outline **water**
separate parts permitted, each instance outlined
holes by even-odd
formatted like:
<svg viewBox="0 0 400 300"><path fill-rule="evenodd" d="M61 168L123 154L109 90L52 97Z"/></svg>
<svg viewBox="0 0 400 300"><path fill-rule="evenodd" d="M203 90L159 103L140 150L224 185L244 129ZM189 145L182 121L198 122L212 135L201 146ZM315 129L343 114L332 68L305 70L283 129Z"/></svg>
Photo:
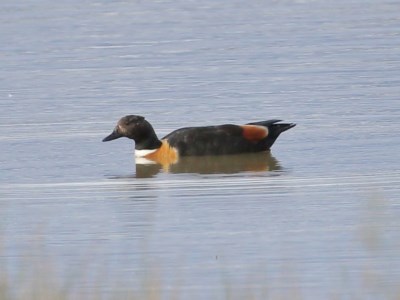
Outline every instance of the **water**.
<svg viewBox="0 0 400 300"><path fill-rule="evenodd" d="M309 300L334 295L365 295L376 288L390 294L400 283L398 200L400 182L399 97L400 90L399 3L395 1L354 1L189 2L185 1L87 1L49 2L3 1L0 5L1 26L0 115L0 197L1 263L11 277L23 270L28 272L36 261L51 265L55 273L85 293L94 290L109 293L139 287L150 276L167 294L176 292L184 299L222 298L224 293L246 293L246 288L281 295L293 289ZM299 124L280 137L269 155L258 157L191 160L172 167L168 172L159 167L135 166L132 143L126 139L102 144L101 139L110 133L117 120L125 114L145 115L161 137L178 127L247 122L278 118Z"/></svg>

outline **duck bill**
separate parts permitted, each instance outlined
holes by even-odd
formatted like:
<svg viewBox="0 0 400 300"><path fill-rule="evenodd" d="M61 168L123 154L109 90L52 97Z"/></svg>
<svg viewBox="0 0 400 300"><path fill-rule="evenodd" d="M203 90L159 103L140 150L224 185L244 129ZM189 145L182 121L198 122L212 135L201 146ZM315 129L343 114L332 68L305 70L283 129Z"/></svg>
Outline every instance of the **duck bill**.
<svg viewBox="0 0 400 300"><path fill-rule="evenodd" d="M117 139L123 136L124 135L122 135L116 130L114 130L111 134L104 138L102 141L105 142Z"/></svg>

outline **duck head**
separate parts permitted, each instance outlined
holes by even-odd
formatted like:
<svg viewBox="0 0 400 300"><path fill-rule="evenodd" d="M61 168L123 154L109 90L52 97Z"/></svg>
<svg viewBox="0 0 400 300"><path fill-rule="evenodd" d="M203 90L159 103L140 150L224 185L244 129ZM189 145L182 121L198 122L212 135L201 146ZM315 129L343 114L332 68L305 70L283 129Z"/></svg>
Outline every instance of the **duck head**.
<svg viewBox="0 0 400 300"><path fill-rule="evenodd" d="M118 122L112 133L106 137L101 141L105 142L117 139L121 137L126 137L135 141L135 149L154 149L159 148L162 142L158 139L152 126L144 117L135 115L129 115L121 118Z"/></svg>

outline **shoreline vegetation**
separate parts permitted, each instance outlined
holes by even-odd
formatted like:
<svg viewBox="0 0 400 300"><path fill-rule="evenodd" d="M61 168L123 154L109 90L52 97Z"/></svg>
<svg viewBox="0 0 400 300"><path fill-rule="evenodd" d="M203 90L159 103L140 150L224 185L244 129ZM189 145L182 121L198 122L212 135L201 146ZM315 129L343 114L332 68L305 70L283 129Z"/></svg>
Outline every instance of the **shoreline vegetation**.
<svg viewBox="0 0 400 300"><path fill-rule="evenodd" d="M115 282L108 276L106 268L93 276L89 258L85 261L69 276L61 276L55 266L46 255L45 247L40 240L32 243L32 248L27 251L30 255L20 255L16 264L11 267L4 250L5 246L0 237L0 300L34 300L105 299L148 300L171 299L187 299L185 288L179 281L173 284L164 284L161 274L162 266L143 268L145 273L139 274L139 284L132 286L128 284ZM343 285L332 291L327 291L324 299L400 299L400 286L399 273L389 268L387 258L396 257L393 253L394 249L400 249L399 241L387 238L386 231L388 223L392 229L394 223L399 224L392 210L388 210L388 204L382 197L374 196L367 201L366 209L360 219L360 225L357 232L360 245L365 249L365 265L359 270L344 269L342 274L337 274ZM215 299L310 299L303 291L301 286L302 274L294 271L296 266L289 266L284 272L280 286L274 286L274 282L269 282L266 276L264 285L254 284L251 276L244 282L239 283L229 276L222 276L221 281L215 289ZM197 295L193 298L201 298L201 291L196 291ZM394 261L394 266L400 262Z"/></svg>

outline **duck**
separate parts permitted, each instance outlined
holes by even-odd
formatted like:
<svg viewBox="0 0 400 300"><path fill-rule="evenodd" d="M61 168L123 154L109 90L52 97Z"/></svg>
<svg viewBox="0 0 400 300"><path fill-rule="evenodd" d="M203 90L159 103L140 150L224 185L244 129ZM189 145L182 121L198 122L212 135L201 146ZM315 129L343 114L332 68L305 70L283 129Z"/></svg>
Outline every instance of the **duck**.
<svg viewBox="0 0 400 300"><path fill-rule="evenodd" d="M296 126L294 123L279 123L283 120L274 119L263 121L253 122L242 125L228 124L213 126L191 127L186 127L178 129L172 132L160 139L157 136L153 127L143 116L135 115L127 115L120 119L111 134L110 134L101 141L106 142L125 137L134 140L135 144L135 154L136 158L143 158L148 161L169 165L177 162L180 157L193 156L208 156L229 155L269 151L272 146L280 134Z"/></svg>

